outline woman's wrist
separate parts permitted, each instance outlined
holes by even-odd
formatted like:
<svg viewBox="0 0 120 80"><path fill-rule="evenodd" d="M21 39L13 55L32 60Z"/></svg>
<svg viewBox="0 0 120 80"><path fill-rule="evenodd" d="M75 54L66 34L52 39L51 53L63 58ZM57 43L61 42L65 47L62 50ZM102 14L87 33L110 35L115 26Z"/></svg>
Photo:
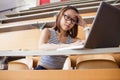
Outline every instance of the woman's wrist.
<svg viewBox="0 0 120 80"><path fill-rule="evenodd" d="M85 35L86 40L88 36L90 31L90 27L85 26L87 27L84 28L85 34Z"/></svg>
<svg viewBox="0 0 120 80"><path fill-rule="evenodd" d="M90 29L90 27L86 26L84 27L84 31L89 31Z"/></svg>

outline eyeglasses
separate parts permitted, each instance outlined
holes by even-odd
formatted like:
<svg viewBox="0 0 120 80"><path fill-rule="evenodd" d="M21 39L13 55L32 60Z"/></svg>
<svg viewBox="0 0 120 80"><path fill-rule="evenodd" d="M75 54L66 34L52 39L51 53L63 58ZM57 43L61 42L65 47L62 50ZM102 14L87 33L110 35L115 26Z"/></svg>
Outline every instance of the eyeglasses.
<svg viewBox="0 0 120 80"><path fill-rule="evenodd" d="M72 19L69 15L63 14L65 20L67 21L71 21L72 24L77 24L77 20Z"/></svg>

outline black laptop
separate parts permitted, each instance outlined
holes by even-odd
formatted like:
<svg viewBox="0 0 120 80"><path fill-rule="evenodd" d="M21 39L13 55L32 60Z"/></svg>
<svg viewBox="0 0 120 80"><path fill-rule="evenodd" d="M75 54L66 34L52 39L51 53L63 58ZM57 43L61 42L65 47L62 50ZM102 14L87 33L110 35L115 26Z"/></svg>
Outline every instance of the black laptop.
<svg viewBox="0 0 120 80"><path fill-rule="evenodd" d="M60 48L57 50L73 49L85 49L88 48L86 49L90 48L88 49L99 48L103 48L114 47L118 47L120 44L120 9L118 9L118 8L111 5L105 2L101 2L99 7L97 11L96 17L94 18L90 32L87 39L85 43L85 45L73 46L68 47Z"/></svg>

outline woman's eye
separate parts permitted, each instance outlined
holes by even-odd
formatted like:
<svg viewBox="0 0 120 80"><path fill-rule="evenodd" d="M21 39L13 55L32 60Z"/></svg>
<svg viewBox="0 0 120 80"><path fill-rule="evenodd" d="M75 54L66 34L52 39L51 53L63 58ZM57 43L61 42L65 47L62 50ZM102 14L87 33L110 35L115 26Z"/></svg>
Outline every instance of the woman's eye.
<svg viewBox="0 0 120 80"><path fill-rule="evenodd" d="M75 20L73 20L73 22L78 22Z"/></svg>
<svg viewBox="0 0 120 80"><path fill-rule="evenodd" d="M71 19L68 15L67 18L68 19L70 20Z"/></svg>

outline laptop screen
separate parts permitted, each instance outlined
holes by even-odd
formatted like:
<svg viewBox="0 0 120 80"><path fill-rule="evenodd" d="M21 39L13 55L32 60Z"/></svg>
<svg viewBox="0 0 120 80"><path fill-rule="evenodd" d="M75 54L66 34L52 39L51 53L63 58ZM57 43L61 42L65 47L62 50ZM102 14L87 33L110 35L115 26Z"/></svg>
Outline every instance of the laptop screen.
<svg viewBox="0 0 120 80"><path fill-rule="evenodd" d="M117 8L107 3L103 2L102 1L98 10L97 9L97 14L93 22L91 30L89 35L87 39L85 44L85 48L101 48L114 47L118 47L120 44L120 9Z"/></svg>

